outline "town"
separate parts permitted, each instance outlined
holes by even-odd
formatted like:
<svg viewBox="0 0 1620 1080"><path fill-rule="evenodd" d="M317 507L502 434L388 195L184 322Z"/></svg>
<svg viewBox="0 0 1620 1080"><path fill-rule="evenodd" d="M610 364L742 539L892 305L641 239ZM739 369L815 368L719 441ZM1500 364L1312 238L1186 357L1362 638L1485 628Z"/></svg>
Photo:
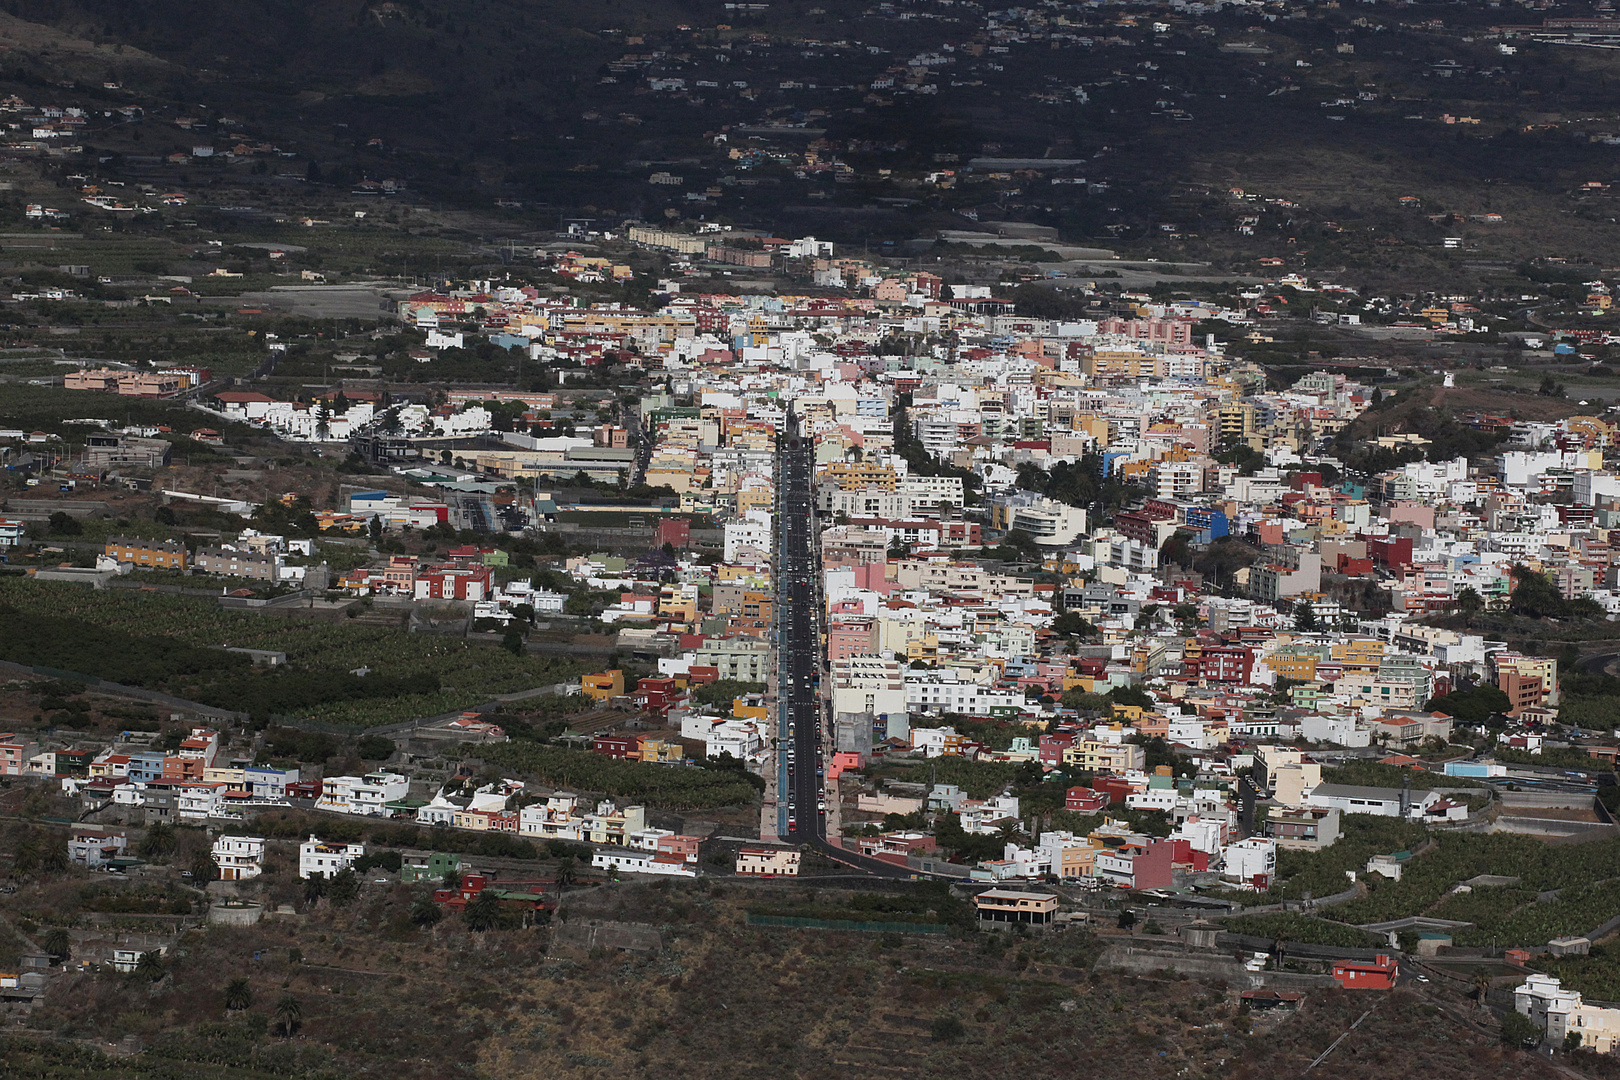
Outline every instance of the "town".
<svg viewBox="0 0 1620 1080"><path fill-rule="evenodd" d="M0 903L0 1061L41 1077L610 1077L1060 1076L1612 1077L1620 1067L1620 630L1620 253L1607 59L1620 33L1610 7L1156 2L993 9L960 0L582 7L421 2L128 11L72 0L9 6L0 39Z"/></svg>
<svg viewBox="0 0 1620 1080"><path fill-rule="evenodd" d="M1093 936L1104 966L1213 972L1285 1010L1319 987L1382 991L1447 982L1499 1012L1513 1039L1608 1053L1620 1028L1620 1010L1582 1002L1605 982L1600 942L1620 917L1593 852L1614 844L1613 658L1574 639L1546 649L1540 620L1603 625L1620 612L1607 526L1620 507L1620 480L1604 466L1617 430L1602 407L1535 422L1478 410L1435 424L1412 412L1369 437L1367 421L1403 399L1450 390L1465 372L1418 373L1321 367L1284 383L1242 353L1265 335L1268 287L1344 296L1332 283L1295 278L1219 302L1090 288L1084 314L1059 320L1025 315L994 289L923 272L893 274L806 240L780 244L780 267L826 263L861 286L813 296L694 293L669 277L650 310L474 280L400 298L395 333L425 335L426 361L477 336L556 375L556 390L464 389L345 380L310 402L237 389L190 368L163 385L69 374L62 392L179 400L197 428L103 422L15 436L21 494L8 502L13 700L61 710L0 742L6 774L74 807L55 866L149 882L195 832L179 885L205 889L209 924L257 926L378 887L423 883L412 919L542 925L569 908L570 890L661 879L801 880L844 871L940 884L965 896L971 926ZM182 475L177 439L230 452L269 439L357 463L353 483L260 496L225 473ZM157 617L199 620L187 648L213 653L187 676L75 653L49 615L67 610L114 635ZM80 928L34 953L10 1000L46 1008L63 961L152 974L182 941ZM293 679L357 625L399 627L458 650L435 675L390 676L387 656L295 691ZM569 391L568 372L614 364L640 386ZM480 653L517 666L495 682L446 688ZM353 752L313 733L298 713L361 733ZM161 706L113 732L120 698ZM1467 317L1450 308L1414 316L1442 332ZM668 248L671 234L630 230L624 244ZM926 929L928 916L899 915L883 925ZM750 919L804 918L767 903Z"/></svg>

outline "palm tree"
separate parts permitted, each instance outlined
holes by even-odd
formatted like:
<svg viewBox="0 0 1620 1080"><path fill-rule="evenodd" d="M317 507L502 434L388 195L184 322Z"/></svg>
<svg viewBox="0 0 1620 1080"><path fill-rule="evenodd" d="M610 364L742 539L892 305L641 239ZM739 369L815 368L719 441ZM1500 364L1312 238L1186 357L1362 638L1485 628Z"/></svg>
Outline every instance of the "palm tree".
<svg viewBox="0 0 1620 1080"><path fill-rule="evenodd" d="M47 841L42 846L40 857L40 868L44 871L54 873L66 870L69 865L69 858L64 844Z"/></svg>
<svg viewBox="0 0 1620 1080"><path fill-rule="evenodd" d="M251 1007L253 1000L253 994L251 984L247 978L239 977L231 980L227 983L224 992L224 1001L226 1009L231 1012L239 1012L244 1011Z"/></svg>
<svg viewBox="0 0 1620 1080"><path fill-rule="evenodd" d="M433 925L440 921L443 914L439 905L429 896L425 894L417 897L410 909L410 917L417 925L425 927Z"/></svg>
<svg viewBox="0 0 1620 1080"><path fill-rule="evenodd" d="M481 933L494 928L499 921L500 911L500 901L493 890L484 889L465 907L464 918L469 929Z"/></svg>
<svg viewBox="0 0 1620 1080"><path fill-rule="evenodd" d="M167 974L167 970L164 964L161 954L155 951L148 951L141 954L136 966L135 972L153 982L161 981Z"/></svg>
<svg viewBox="0 0 1620 1080"><path fill-rule="evenodd" d="M59 961L69 959L71 952L71 936L64 928L52 928L43 937L41 943L46 952Z"/></svg>
<svg viewBox="0 0 1620 1080"><path fill-rule="evenodd" d="M20 876L27 876L33 873L39 868L41 855L39 842L32 833L19 842L14 857L14 872Z"/></svg>
<svg viewBox="0 0 1620 1080"><path fill-rule="evenodd" d="M161 861L169 856L175 849L176 843L173 826L162 821L148 827L146 833L139 846L138 851L143 857Z"/></svg>
<svg viewBox="0 0 1620 1080"><path fill-rule="evenodd" d="M556 867L555 874L559 891L568 886L574 884L577 878L577 862L573 856L566 856L560 859Z"/></svg>
<svg viewBox="0 0 1620 1080"><path fill-rule="evenodd" d="M289 992L283 995L277 1002L273 1013L275 1021L286 1037L290 1037L299 1025L301 1018L301 1005L296 996Z"/></svg>
<svg viewBox="0 0 1620 1080"><path fill-rule="evenodd" d="M1483 605L1483 599L1480 593L1471 586L1464 586L1457 594L1456 603L1459 610L1464 616L1466 625L1471 627L1473 618L1481 609Z"/></svg>

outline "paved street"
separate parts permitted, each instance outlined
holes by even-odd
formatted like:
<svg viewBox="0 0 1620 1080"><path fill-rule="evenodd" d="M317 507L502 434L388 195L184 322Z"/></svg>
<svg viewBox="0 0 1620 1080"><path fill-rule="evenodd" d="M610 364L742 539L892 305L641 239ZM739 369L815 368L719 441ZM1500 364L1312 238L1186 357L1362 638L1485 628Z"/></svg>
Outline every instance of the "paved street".
<svg viewBox="0 0 1620 1080"><path fill-rule="evenodd" d="M818 530L812 515L812 454L809 442L798 437L798 418L791 413L783 435L779 474L777 621L779 669L779 755L778 759L779 835L787 842L804 844L839 861L877 875L911 877L911 870L849 852L827 841L824 765L828 754L828 719L819 698L823 654L819 626L824 607L821 596Z"/></svg>

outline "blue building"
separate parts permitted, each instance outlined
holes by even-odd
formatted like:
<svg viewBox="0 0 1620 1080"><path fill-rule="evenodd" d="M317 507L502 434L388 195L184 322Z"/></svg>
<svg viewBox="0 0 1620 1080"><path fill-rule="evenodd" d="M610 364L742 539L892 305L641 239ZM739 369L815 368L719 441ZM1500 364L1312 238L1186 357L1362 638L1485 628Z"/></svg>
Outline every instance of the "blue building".
<svg viewBox="0 0 1620 1080"><path fill-rule="evenodd" d="M1188 507L1185 512L1185 522L1194 532L1194 543L1209 544L1215 539L1223 538L1229 536L1229 522L1223 510L1206 507Z"/></svg>

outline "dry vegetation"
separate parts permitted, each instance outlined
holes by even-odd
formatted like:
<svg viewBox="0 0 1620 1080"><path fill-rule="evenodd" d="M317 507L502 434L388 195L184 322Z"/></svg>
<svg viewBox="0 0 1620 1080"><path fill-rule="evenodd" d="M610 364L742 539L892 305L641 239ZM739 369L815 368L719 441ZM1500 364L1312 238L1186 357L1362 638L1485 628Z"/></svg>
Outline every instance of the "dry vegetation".
<svg viewBox="0 0 1620 1080"><path fill-rule="evenodd" d="M1098 952L1096 938L1077 930L1036 937L978 934L949 938L764 930L744 926L742 909L759 891L710 881L618 885L571 894L563 919L622 918L659 926L665 947L658 955L566 954L546 927L471 932L458 915L424 928L409 917L416 887L367 885L353 905L338 911L324 900L303 917L268 919L254 928L194 930L180 942L162 979L112 974L65 974L29 1024L37 1034L98 1044L135 1035L146 1048L141 1064L187 1077L193 1065L209 1064L230 1075L348 1075L383 1070L403 1080L466 1076L512 1078L655 1076L683 1080L797 1077L816 1080L862 1075L1059 1077L1082 1065L1096 1077L1263 1077L1295 1075L1373 1003L1378 1010L1334 1053L1334 1075L1517 1078L1553 1073L1546 1062L1498 1046L1490 1023L1462 999L1351 995L1336 991L1313 994L1297 1017L1257 1017L1240 1008L1235 987L1174 976L1135 977L1090 970ZM289 992L301 1002L302 1022L291 1040L276 1033L275 1004ZM255 1000L245 1012L226 1014L224 986L238 974L250 979Z"/></svg>

